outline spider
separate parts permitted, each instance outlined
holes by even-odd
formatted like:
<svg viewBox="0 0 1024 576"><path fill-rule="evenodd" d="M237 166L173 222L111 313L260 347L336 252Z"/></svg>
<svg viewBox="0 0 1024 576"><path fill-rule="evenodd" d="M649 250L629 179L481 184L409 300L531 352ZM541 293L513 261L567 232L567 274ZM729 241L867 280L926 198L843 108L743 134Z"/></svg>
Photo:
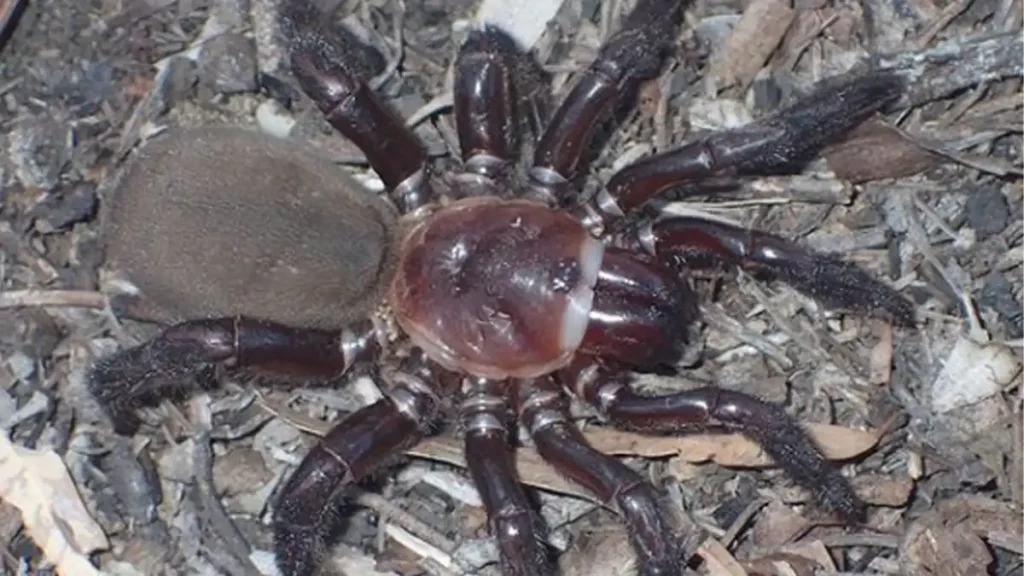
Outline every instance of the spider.
<svg viewBox="0 0 1024 576"><path fill-rule="evenodd" d="M404 122L368 87L366 65L353 39L328 27L308 1L287 1L280 17L295 78L335 129L360 147L386 187L387 198L366 193L309 148L238 129L205 128L154 139L118 186L120 196L111 210L110 253L147 297L177 311L177 320L152 340L97 361L88 383L121 434L137 429L139 405L213 384L220 369L252 370L317 379L338 378L359 366L377 368L389 385L384 398L345 417L307 454L284 487L273 511L274 545L280 568L289 576L311 574L320 568L345 490L426 435L446 402L457 400L470 474L480 492L505 575L548 574L553 571L538 518L515 474L510 449L518 424L525 428L541 457L615 510L627 527L642 575L677 574L684 558L654 486L630 468L590 446L567 414L568 391L594 406L613 425L656 435L731 430L753 438L825 508L852 522L862 517L866 506L794 419L780 407L736 391L708 387L651 397L631 389L629 374L675 366L698 316L694 298L682 273L689 268L726 265L741 268L759 279L783 281L835 308L879 316L899 325L913 325L913 305L859 267L770 234L693 217L629 218L667 189L796 167L901 96L902 82L885 71L831 80L772 116L644 158L618 171L593 198L584 198L575 183L599 122L641 81L656 76L673 41L681 1L640 0L546 124L526 175L515 171L517 131L523 114L525 55L502 30L488 26L470 33L456 59L453 106L463 166L443 192L428 168L424 148Z"/></svg>

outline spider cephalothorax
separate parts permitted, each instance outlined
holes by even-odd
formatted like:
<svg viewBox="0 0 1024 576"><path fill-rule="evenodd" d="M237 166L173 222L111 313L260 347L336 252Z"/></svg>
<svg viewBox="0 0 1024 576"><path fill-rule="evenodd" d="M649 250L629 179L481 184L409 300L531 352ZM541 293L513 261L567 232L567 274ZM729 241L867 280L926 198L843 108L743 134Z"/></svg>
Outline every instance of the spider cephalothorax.
<svg viewBox="0 0 1024 576"><path fill-rule="evenodd" d="M792 418L780 408L741 393L710 387L657 397L641 396L629 387L629 372L674 364L697 310L681 269L711 262L741 267L760 278L783 280L832 306L912 324L913 306L890 288L849 263L807 250L779 237L699 218L670 216L628 223L626 216L666 189L795 166L899 97L902 84L895 75L877 72L831 82L770 117L638 161L617 172L594 198L583 198L573 186L596 125L638 82L656 75L674 34L678 0L642 0L548 121L523 184L507 176L515 161L512 135L520 106L517 84L524 56L499 29L474 31L460 50L453 87L463 169L443 197L432 184L423 148L409 129L366 85L366 72L347 36L329 30L306 1L285 2L282 25L290 40L292 72L335 128L358 145L386 186L390 200L366 193L308 147L226 127L173 132L148 143L119 182L109 213L109 259L140 287L141 294L179 320L155 339L98 362L89 385L123 433L136 429L135 407L198 382L208 384L215 368L256 369L324 380L344 375L355 365L387 367L387 397L346 417L309 453L284 488L273 515L279 566L290 576L312 573L318 565L345 489L423 436L445 398L459 397L469 470L481 493L506 574L545 574L552 571L530 501L516 479L508 450L515 421L526 427L541 456L617 510L628 526L643 574L679 573L682 557L653 487L625 465L592 449L568 418L566 390L597 407L611 424L660 435L722 428L751 436L826 507L851 520L863 513L863 504ZM385 302L413 352L396 356L393 335L375 312Z"/></svg>

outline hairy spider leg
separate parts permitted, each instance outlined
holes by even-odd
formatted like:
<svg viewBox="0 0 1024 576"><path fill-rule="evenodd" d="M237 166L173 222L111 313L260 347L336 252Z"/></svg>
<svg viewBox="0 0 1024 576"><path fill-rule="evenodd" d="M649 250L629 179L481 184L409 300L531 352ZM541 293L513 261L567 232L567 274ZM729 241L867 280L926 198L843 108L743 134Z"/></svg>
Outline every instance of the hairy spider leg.
<svg viewBox="0 0 1024 576"><path fill-rule="evenodd" d="M517 408L521 421L529 432L541 457L566 476L587 489L620 515L627 527L631 542L636 553L639 573L643 576L680 575L682 555L675 532L673 519L663 512L657 490L636 472L617 459L604 454L590 445L574 423L569 419L568 404L561 388L550 376L521 383Z"/></svg>
<svg viewBox="0 0 1024 576"><path fill-rule="evenodd" d="M370 72L358 41L342 28L326 28L324 15L309 0L290 0L282 3L280 22L285 36L288 40L291 68L303 91L313 99L331 125L355 144L365 154L370 165L381 178L402 213L410 213L432 202L434 198L427 173L427 154L421 142L393 109L386 105L368 84Z"/></svg>

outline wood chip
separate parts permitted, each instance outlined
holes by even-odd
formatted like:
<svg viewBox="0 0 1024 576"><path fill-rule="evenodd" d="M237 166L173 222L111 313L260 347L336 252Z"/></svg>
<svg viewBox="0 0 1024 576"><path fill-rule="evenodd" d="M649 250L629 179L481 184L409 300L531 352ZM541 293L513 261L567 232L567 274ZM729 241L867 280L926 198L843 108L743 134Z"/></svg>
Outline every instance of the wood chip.
<svg viewBox="0 0 1024 576"><path fill-rule="evenodd" d="M704 559L708 572L712 576L747 576L748 572L743 567L721 543L714 539L709 539L700 546L696 553Z"/></svg>
<svg viewBox="0 0 1024 576"><path fill-rule="evenodd" d="M749 5L720 52L712 56L711 73L719 79L719 88L734 86L745 87L753 80L783 39L794 19L794 12L788 0L753 0Z"/></svg>

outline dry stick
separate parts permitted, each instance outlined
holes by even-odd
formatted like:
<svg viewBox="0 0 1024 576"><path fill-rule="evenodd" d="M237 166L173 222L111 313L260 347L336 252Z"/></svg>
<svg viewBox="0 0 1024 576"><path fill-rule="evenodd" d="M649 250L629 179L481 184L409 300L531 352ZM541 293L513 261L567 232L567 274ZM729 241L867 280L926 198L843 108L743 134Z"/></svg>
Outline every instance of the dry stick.
<svg viewBox="0 0 1024 576"><path fill-rule="evenodd" d="M751 502L734 520L730 526L718 540L724 547L728 548L738 536L739 534L758 511L768 503L768 500L764 498L758 498Z"/></svg>
<svg viewBox="0 0 1024 576"><path fill-rule="evenodd" d="M449 539L426 523L391 503L381 496L373 493L360 491L353 500L357 505L369 508L386 517L388 521L397 525L413 535L446 554L451 555L457 548L456 543Z"/></svg>
<svg viewBox="0 0 1024 576"><path fill-rule="evenodd" d="M1024 49L1024 38L1018 30L996 34L944 42L930 49L918 52L904 52L877 56L877 67L900 71L907 81L905 103L913 106L945 98L964 89L983 83L1024 76L1024 60L1019 56Z"/></svg>
<svg viewBox="0 0 1024 576"><path fill-rule="evenodd" d="M819 362L833 365L844 373L857 385L857 390L863 389L858 385L865 381L865 377L859 374L855 366L842 354L831 354L814 341L805 337L806 332L799 329L785 317L772 304L768 296L757 282L747 282L743 283L743 288L756 299L758 303L782 331L789 335L794 342ZM864 399L851 390L849 386L835 386L827 383L826 387L834 393L845 398L861 416L867 416L867 410Z"/></svg>
<svg viewBox="0 0 1024 576"><path fill-rule="evenodd" d="M25 307L51 306L80 307L98 309L103 309L107 307L107 298L102 292L75 290L52 290L27 289L21 290L0 291L0 309L6 308Z"/></svg>
<svg viewBox="0 0 1024 576"><path fill-rule="evenodd" d="M192 399L190 405L193 418L188 422L193 440L192 460L193 464L193 476L200 513L209 524L211 529L224 546L231 557L238 562L237 568L247 576L259 576L260 572L251 561L251 546L223 508L213 483L213 453L210 434L212 418L209 396L203 394Z"/></svg>
<svg viewBox="0 0 1024 576"><path fill-rule="evenodd" d="M961 0L945 7L939 15L929 26L914 44L916 50L924 50L940 32L948 26L950 22L966 10L972 4L974 0Z"/></svg>
<svg viewBox="0 0 1024 576"><path fill-rule="evenodd" d="M747 328L744 324L727 314L721 306L714 303L700 305L701 311L705 320L735 337L773 359L782 368L786 370L792 369L794 365L793 361L787 357L785 351L753 330Z"/></svg>
<svg viewBox="0 0 1024 576"><path fill-rule="evenodd" d="M979 343L987 343L989 339L989 334L982 326L976 309L969 294L964 287L959 285L933 252L928 235L918 217L915 202L918 197L914 193L911 197L905 198L908 229L908 237L916 249L920 252L927 262L937 270L947 284L955 293L966 315L969 328L968 337L972 340Z"/></svg>

